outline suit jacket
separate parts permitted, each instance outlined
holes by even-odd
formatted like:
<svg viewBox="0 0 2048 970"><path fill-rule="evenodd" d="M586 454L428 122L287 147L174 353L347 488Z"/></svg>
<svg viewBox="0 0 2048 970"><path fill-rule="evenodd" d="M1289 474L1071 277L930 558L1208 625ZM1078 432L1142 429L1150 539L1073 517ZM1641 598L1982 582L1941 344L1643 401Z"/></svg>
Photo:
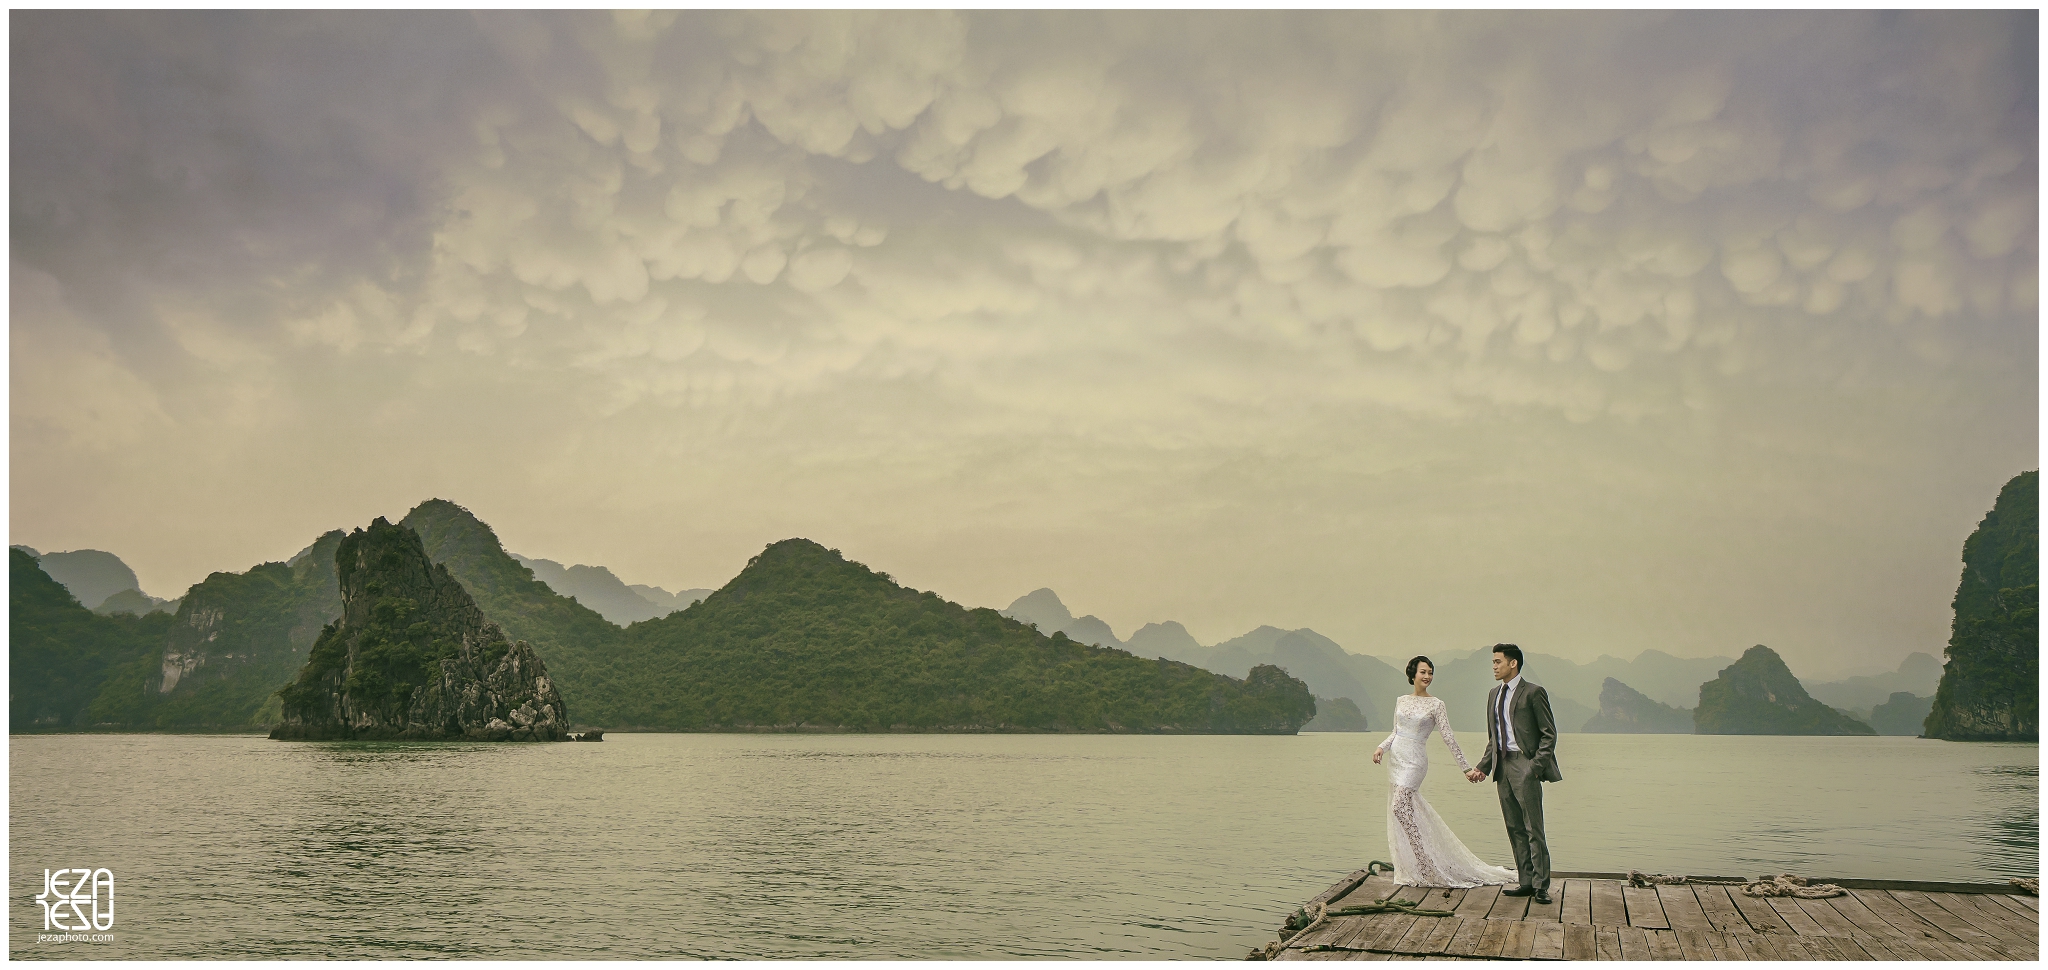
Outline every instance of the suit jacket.
<svg viewBox="0 0 2048 970"><path fill-rule="evenodd" d="M1555 755L1557 732L1547 694L1541 686L1525 679L1509 701L1509 721L1517 751L1533 756L1539 779L1548 782L1561 781L1562 776L1557 766ZM1488 693L1488 745L1476 768L1492 776L1499 765L1495 750L1497 731L1496 721L1501 684Z"/></svg>

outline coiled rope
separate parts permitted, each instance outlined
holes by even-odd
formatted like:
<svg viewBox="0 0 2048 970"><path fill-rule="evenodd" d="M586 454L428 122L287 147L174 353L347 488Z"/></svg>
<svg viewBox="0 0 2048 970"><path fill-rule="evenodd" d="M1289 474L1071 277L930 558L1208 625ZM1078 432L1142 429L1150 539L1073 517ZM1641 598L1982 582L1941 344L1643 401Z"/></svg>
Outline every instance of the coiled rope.
<svg viewBox="0 0 2048 970"><path fill-rule="evenodd" d="M1807 879L1786 872L1775 877L1760 877L1758 881L1747 883L1740 888L1743 894L1753 897L1788 897L1806 899L1817 899L1848 895L1847 890L1833 884L1809 884Z"/></svg>

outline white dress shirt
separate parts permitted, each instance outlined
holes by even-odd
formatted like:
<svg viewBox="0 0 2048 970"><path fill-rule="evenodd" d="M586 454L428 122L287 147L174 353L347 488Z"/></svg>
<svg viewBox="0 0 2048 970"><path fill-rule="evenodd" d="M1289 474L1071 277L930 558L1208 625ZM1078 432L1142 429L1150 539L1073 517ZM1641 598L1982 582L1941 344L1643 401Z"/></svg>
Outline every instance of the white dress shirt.
<svg viewBox="0 0 2048 970"><path fill-rule="evenodd" d="M1512 712L1512 697L1522 677L1519 673L1501 686L1502 695L1495 700L1495 710L1491 713L1498 718L1504 705L1507 712ZM1511 722L1505 718L1500 718L1500 724L1506 740L1506 750L1510 752L1519 752Z"/></svg>

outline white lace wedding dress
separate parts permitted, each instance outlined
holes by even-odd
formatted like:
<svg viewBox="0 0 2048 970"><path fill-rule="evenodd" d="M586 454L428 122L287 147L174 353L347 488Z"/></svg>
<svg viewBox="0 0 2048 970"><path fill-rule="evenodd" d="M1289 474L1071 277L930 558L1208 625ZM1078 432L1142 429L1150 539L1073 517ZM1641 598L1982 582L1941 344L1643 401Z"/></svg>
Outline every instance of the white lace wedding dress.
<svg viewBox="0 0 2048 970"><path fill-rule="evenodd" d="M1395 730L1378 748L1387 753L1389 785L1388 837L1395 867L1393 878L1398 885L1453 888L1517 882L1513 870L1486 864L1466 848L1418 791L1429 767L1426 743L1432 731L1441 735L1462 771L1471 767L1452 732L1442 698L1402 695L1395 704Z"/></svg>

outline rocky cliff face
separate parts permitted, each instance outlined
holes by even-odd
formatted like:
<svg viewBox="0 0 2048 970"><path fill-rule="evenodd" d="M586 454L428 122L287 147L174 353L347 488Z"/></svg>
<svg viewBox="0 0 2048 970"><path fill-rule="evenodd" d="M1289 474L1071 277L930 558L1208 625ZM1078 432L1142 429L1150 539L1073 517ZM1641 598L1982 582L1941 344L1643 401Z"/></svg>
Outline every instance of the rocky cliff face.
<svg viewBox="0 0 2048 970"><path fill-rule="evenodd" d="M1692 712L1660 703L1614 678L1605 678L1600 695L1600 712L1585 722L1582 729L1583 733L1676 733L1689 734L1694 732Z"/></svg>
<svg viewBox="0 0 2048 970"><path fill-rule="evenodd" d="M339 619L322 631L297 679L281 691L284 721L270 733L273 739L564 740L567 735L566 709L541 660L524 641L510 642L445 568L430 561L416 532L381 519L341 540L335 558L343 610Z"/></svg>
<svg viewBox="0 0 2048 970"><path fill-rule="evenodd" d="M2006 483L1990 512L1963 545L1963 574L1953 602L1954 616L1945 665L1925 727L1925 737L1958 740L2038 741L2038 472L2026 472Z"/></svg>
<svg viewBox="0 0 2048 970"><path fill-rule="evenodd" d="M1797 735L1873 735L1874 729L1811 697L1775 652L1760 644L1749 649L1733 664L1721 671L1717 679L1701 685L1699 706L1693 711L1696 734Z"/></svg>
<svg viewBox="0 0 2048 970"><path fill-rule="evenodd" d="M337 617L340 606L333 557L343 535L338 530L322 535L312 547L313 554L290 565L266 562L242 574L216 572L192 587L179 603L152 689L155 694L166 696L242 680L267 695L299 668L325 624Z"/></svg>

